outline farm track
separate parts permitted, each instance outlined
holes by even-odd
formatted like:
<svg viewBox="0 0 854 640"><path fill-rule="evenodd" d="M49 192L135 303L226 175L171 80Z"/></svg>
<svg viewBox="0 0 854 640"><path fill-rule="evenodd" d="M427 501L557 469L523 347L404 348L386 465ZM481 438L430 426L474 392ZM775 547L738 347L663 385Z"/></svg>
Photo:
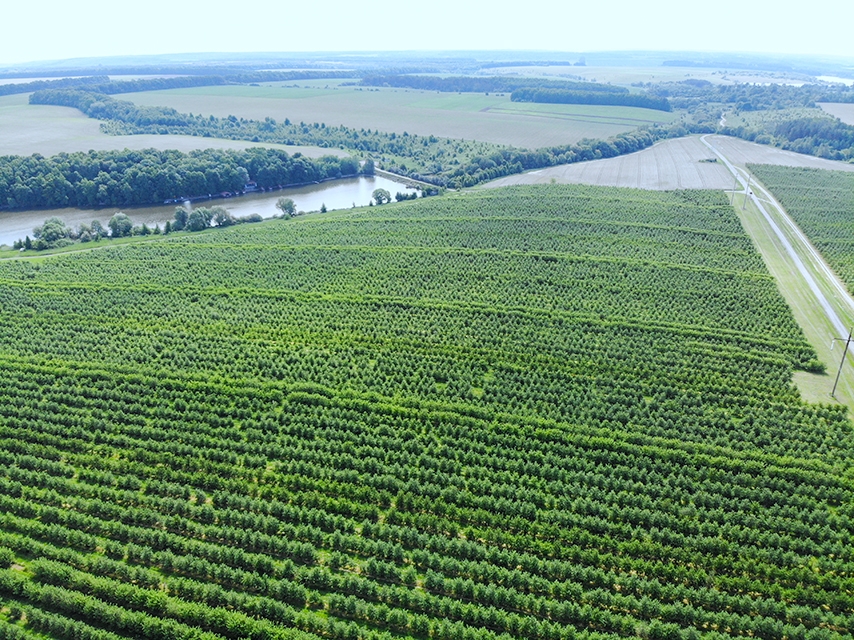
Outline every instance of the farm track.
<svg viewBox="0 0 854 640"><path fill-rule="evenodd" d="M701 140L725 165L742 187L742 207L739 211L746 229L761 252L781 291L793 310L808 339L827 366L828 375L800 381L801 392L815 400L829 401L839 356L831 353L831 340L845 336L854 323L854 300L843 283L769 190L765 188L745 166L734 164L716 144L720 137L703 136ZM854 409L854 387L843 374L835 398ZM854 363L850 351L846 362Z"/></svg>

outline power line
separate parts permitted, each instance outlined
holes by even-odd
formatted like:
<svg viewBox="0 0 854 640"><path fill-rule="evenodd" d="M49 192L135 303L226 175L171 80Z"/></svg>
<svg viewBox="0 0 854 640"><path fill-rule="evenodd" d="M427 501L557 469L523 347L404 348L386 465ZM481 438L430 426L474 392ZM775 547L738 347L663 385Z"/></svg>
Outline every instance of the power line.
<svg viewBox="0 0 854 640"><path fill-rule="evenodd" d="M834 338L831 343L831 350L836 341L844 341L845 345L833 388L830 396L835 398L835 393L847 352L852 341L852 333L854 333L854 328L849 333L847 339L841 338Z"/></svg>

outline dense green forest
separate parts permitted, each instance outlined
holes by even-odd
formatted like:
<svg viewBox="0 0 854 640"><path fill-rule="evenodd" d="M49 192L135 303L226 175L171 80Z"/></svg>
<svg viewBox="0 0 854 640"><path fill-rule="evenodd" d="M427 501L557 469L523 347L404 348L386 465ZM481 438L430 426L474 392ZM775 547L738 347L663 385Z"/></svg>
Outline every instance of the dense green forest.
<svg viewBox="0 0 854 640"><path fill-rule="evenodd" d="M651 97L647 95L630 93L619 93L615 94L598 92L578 91L538 87L534 88L523 88L513 91L510 99L515 102L528 102L568 104L605 105L645 108L663 111L672 111L671 105L666 98Z"/></svg>
<svg viewBox="0 0 854 640"><path fill-rule="evenodd" d="M0 157L0 203L13 208L121 206L140 204L159 204L165 201L212 194L242 192L250 179L262 188L301 184L359 174L359 163L356 159L327 156L313 160L297 154L291 155L281 150L257 147L241 151L208 149L184 153L178 151L140 150L78 152L45 158L37 154L29 157L13 156Z"/></svg>
<svg viewBox="0 0 854 640"><path fill-rule="evenodd" d="M850 289L854 294L854 225L854 172L833 171L765 165L750 165L750 169L773 193L788 213Z"/></svg>
<svg viewBox="0 0 854 640"><path fill-rule="evenodd" d="M0 638L127 638L335 638L538 639L848 638L854 629L854 497L852 431L843 408L803 403L790 381L794 369L821 369L723 193L655 192L547 185L422 200L190 234L48 258L0 263Z"/></svg>

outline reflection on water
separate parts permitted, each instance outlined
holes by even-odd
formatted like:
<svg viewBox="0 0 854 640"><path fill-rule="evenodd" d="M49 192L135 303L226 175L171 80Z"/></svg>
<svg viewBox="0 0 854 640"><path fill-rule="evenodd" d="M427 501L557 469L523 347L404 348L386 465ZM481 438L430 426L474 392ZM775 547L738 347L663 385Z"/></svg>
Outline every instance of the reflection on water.
<svg viewBox="0 0 854 640"><path fill-rule="evenodd" d="M267 219L281 213L274 207L278 197L288 197L294 200L297 210L306 212L319 211L324 203L329 210L369 205L374 189L384 188L393 196L398 192L412 193L416 191L383 176L351 178L263 193L256 193L228 199L215 199L194 203L195 207L220 205L225 206L236 218L256 213ZM48 218L55 216L63 220L67 226L74 228L83 223L88 224L97 219L106 228L108 221L118 209L114 208L88 209L65 208L52 210L0 211L0 244L10 245L16 240L32 234L33 228L40 225ZM173 219L175 204L166 206L140 207L122 209L136 225L146 224L153 229L158 223L162 229L166 222Z"/></svg>

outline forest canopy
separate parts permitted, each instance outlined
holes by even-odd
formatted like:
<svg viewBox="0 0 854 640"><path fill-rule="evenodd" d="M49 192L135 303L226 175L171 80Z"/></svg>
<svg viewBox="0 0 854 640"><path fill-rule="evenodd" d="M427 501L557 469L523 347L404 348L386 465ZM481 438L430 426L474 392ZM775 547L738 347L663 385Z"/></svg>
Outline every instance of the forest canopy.
<svg viewBox="0 0 854 640"><path fill-rule="evenodd" d="M153 149L64 153L48 158L37 154L28 157L8 156L0 158L0 203L7 207L122 206L161 203L168 200L222 193L243 191L248 182L254 181L260 189L314 182L358 174L359 167L357 159L328 156L313 160L297 154L291 155L284 151L257 147L241 151L208 149L186 153Z"/></svg>

